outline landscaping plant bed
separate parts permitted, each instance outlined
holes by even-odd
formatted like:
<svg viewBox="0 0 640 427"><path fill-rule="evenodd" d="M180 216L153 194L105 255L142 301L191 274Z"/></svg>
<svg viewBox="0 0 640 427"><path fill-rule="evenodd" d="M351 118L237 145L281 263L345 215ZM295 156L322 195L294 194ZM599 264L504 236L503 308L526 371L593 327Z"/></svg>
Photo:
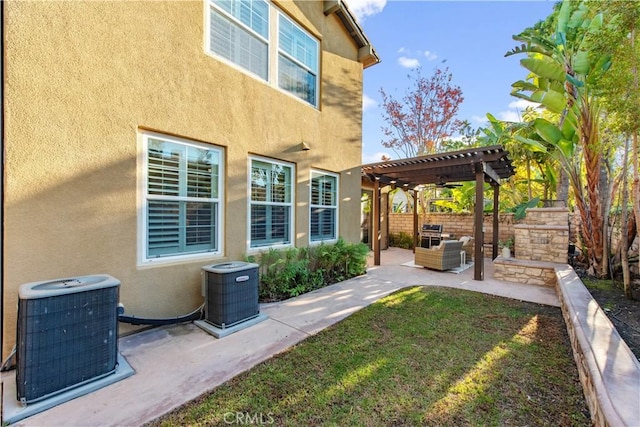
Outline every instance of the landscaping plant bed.
<svg viewBox="0 0 640 427"><path fill-rule="evenodd" d="M632 283L632 289L635 299L629 299L624 294L623 285L621 282L609 280L601 280L583 277L582 280L585 285L593 297L606 314L622 338L639 361L640 359L640 299L640 284L637 280Z"/></svg>

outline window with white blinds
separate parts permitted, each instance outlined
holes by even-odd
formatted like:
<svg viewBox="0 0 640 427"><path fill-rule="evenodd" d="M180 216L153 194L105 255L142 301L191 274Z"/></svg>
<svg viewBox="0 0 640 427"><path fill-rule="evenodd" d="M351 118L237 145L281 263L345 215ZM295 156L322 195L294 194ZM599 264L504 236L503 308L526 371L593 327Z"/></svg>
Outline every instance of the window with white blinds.
<svg viewBox="0 0 640 427"><path fill-rule="evenodd" d="M270 3L264 0L209 0L207 10L206 41L208 52L222 58L238 66L272 85L318 108L320 43L299 25ZM270 64L270 57L278 60Z"/></svg>
<svg viewBox="0 0 640 427"><path fill-rule="evenodd" d="M205 252L219 252L220 230L221 176L222 151L211 147L153 134L144 134L144 139L146 182L144 210L145 259L150 259Z"/></svg>
<svg viewBox="0 0 640 427"><path fill-rule="evenodd" d="M255 248L291 244L292 228L293 197L292 192L293 166L285 163L273 162L263 159L250 159L250 190L249 205L250 217L249 221L250 247Z"/></svg>
<svg viewBox="0 0 640 427"><path fill-rule="evenodd" d="M284 15L279 14L279 32L278 45L279 49L278 76L278 84L280 88L315 106L316 104L319 43L292 21Z"/></svg>
<svg viewBox="0 0 640 427"><path fill-rule="evenodd" d="M230 0L224 1L216 0L210 2L209 49L214 53L236 64L264 80L268 80L269 30L269 4L262 0Z"/></svg>
<svg viewBox="0 0 640 427"><path fill-rule="evenodd" d="M310 215L310 241L315 242L337 240L338 203L338 175L324 172L312 171L311 176Z"/></svg>

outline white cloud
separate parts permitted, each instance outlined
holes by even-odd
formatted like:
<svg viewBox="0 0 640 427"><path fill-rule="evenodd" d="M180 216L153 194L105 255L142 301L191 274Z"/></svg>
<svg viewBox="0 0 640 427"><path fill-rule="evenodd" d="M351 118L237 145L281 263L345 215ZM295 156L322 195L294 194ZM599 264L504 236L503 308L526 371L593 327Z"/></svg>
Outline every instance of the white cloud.
<svg viewBox="0 0 640 427"><path fill-rule="evenodd" d="M518 99L520 100L513 101L508 104L508 110L500 112L495 116L501 120L513 122L522 122L522 114L527 108L532 107L537 107L541 104L531 102L523 99Z"/></svg>
<svg viewBox="0 0 640 427"><path fill-rule="evenodd" d="M437 59L438 58L437 54L434 53L429 51L424 51L424 55L427 59L429 61L433 61Z"/></svg>
<svg viewBox="0 0 640 427"><path fill-rule="evenodd" d="M474 115L472 116L471 117L471 122L474 124L478 126L486 126L488 123L488 118L487 120L486 116L480 116Z"/></svg>
<svg viewBox="0 0 640 427"><path fill-rule="evenodd" d="M371 154L365 154L363 151L362 158L362 163L365 164L381 162L383 156L389 157L393 157L390 153L386 152L378 152Z"/></svg>
<svg viewBox="0 0 640 427"><path fill-rule="evenodd" d="M402 56L398 58L398 62L402 67L407 68L416 68L420 66L420 63L418 59L414 58L410 58L403 56Z"/></svg>
<svg viewBox="0 0 640 427"><path fill-rule="evenodd" d="M356 17L359 21L363 21L366 17L375 15L379 13L383 10L386 5L387 0L348 0L347 3L349 9Z"/></svg>
<svg viewBox="0 0 640 427"><path fill-rule="evenodd" d="M509 103L508 107L512 110L518 110L523 111L528 107L537 107L541 104L528 101L523 99L519 99L519 100Z"/></svg>
<svg viewBox="0 0 640 427"><path fill-rule="evenodd" d="M521 122L522 120L521 116L518 111L509 110L507 111L503 111L498 113L497 116L498 119L503 121L516 122Z"/></svg>
<svg viewBox="0 0 640 427"><path fill-rule="evenodd" d="M528 107L536 108L541 104L531 102L523 99L519 99L509 103L506 109L497 113L491 113L499 120L513 122L522 122L522 115ZM470 122L476 126L484 127L488 125L488 119L484 116L475 115L470 117Z"/></svg>
<svg viewBox="0 0 640 427"><path fill-rule="evenodd" d="M493 115L499 120L511 122L522 122L522 113L529 107L537 107L541 104L531 102L520 98L519 100L513 101L508 104L507 109L499 112ZM489 124L488 119L484 116L473 115L470 119L471 123L476 126L485 127Z"/></svg>
<svg viewBox="0 0 640 427"><path fill-rule="evenodd" d="M397 53L403 55L397 58L398 64L405 68L416 68L421 66L420 58L424 57L428 61L433 61L438 58L437 54L427 50L424 51L420 50L413 51L404 47L402 47L397 50Z"/></svg>
<svg viewBox="0 0 640 427"><path fill-rule="evenodd" d="M377 101L370 97L365 94L363 94L362 106L363 110L364 111L368 110L368 109L377 107Z"/></svg>

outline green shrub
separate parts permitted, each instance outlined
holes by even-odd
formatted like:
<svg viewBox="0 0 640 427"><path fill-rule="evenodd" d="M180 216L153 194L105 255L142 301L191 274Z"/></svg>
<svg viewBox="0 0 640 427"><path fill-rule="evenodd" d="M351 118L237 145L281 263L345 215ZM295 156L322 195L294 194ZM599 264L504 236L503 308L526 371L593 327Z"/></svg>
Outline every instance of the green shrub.
<svg viewBox="0 0 640 427"><path fill-rule="evenodd" d="M389 233L389 246L401 248L406 249L413 249L414 243L412 236L407 233L401 231L398 233Z"/></svg>
<svg viewBox="0 0 640 427"><path fill-rule="evenodd" d="M334 244L327 244L306 248L271 249L258 255L245 257L248 261L258 263L260 280L259 296L261 301L278 301L299 295L365 273L367 257L369 250L367 246L361 243L352 244L340 239Z"/></svg>

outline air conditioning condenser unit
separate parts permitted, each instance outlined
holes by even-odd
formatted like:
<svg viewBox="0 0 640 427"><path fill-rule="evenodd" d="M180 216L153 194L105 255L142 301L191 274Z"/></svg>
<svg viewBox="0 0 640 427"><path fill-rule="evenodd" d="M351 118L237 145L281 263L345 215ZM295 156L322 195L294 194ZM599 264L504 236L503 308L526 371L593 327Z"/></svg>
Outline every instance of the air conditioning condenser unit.
<svg viewBox="0 0 640 427"><path fill-rule="evenodd" d="M19 290L16 361L16 374L17 398L21 403L33 403L114 373L118 364L118 320L117 316L120 281L108 275L92 275L23 284Z"/></svg>

